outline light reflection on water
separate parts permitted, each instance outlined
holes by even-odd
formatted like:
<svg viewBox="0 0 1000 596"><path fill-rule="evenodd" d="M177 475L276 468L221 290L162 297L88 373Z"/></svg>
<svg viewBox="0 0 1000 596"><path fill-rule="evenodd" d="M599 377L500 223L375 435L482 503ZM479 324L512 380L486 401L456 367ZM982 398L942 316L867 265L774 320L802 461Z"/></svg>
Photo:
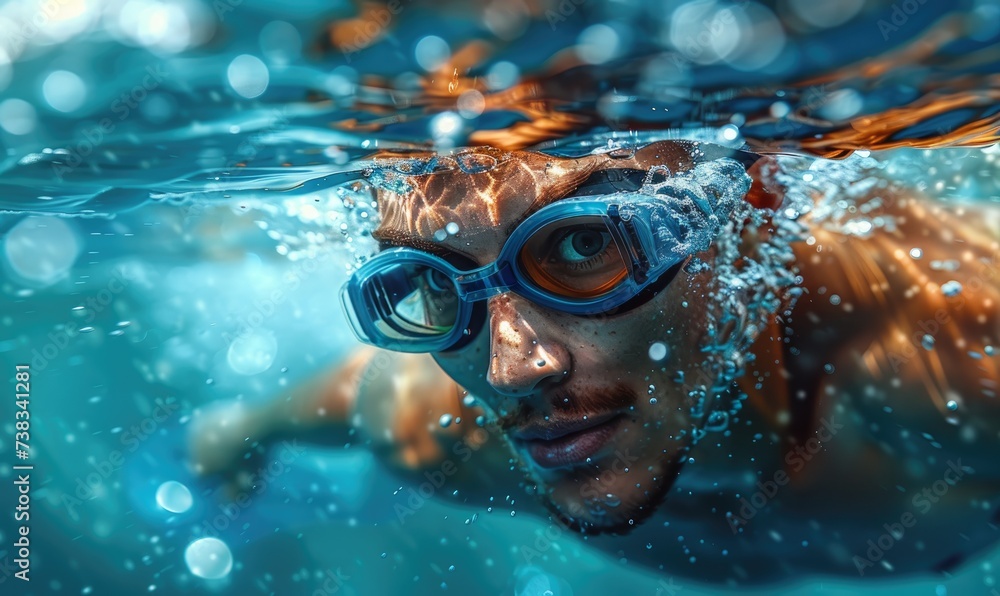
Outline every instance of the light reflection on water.
<svg viewBox="0 0 1000 596"><path fill-rule="evenodd" d="M267 473L265 489L249 491L250 506L227 509L219 488L199 483L183 465L180 437L194 410L219 399L261 400L352 351L335 296L355 256L372 250L360 214L368 207L348 183L364 176L372 152L486 143L576 155L618 141L694 135L768 150L844 157L850 149L995 141L997 3L970 2L951 7L927 2L901 22L892 3L792 1L784 12L771 3L492 3L481 10L400 3L398 12L370 4L299 2L278 6L249 1L128 2L66 3L58 15L41 18L34 3L9 2L0 11L0 198L3 263L0 359L6 367L29 354L37 373L38 462L53 480L39 489L38 553L67 553L68 566L37 558L51 589L100 593L118 581L135 590L201 589L199 575L235 592L311 593L318 586L335 586L344 593L480 586L526 594L585 592L600 586L652 593L675 585L642 570L624 570L593 553L539 567L514 565L506 552L545 524L532 519L482 514L468 557L466 509L432 501L402 532L392 526L395 481L364 450L313 450L294 461L301 475ZM829 209L872 171L944 201L998 201L996 145L982 148L903 149L832 162L804 159L792 192L831 190ZM995 571L987 559L945 583L954 594L991 587ZM184 568L193 537L215 532L233 555L232 574L222 547L201 542L214 567ZM157 508L158 489L177 478L188 478L193 505ZM835 221L847 233L867 233L878 225L856 215ZM901 592L942 593L939 582L909 580L895 588ZM936 32L951 18L966 40L949 43ZM926 33L938 53L925 56L906 42ZM119 576L79 583L94 568ZM825 594L858 592L827 581ZM184 501L184 491L171 485L169 501ZM471 43L477 36L492 39L490 49Z"/></svg>

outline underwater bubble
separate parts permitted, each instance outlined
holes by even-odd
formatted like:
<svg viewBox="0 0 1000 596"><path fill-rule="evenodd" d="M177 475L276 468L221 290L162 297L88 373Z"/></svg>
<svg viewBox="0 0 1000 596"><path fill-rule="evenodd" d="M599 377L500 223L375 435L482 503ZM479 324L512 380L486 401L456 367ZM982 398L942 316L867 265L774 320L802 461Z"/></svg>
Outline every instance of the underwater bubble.
<svg viewBox="0 0 1000 596"><path fill-rule="evenodd" d="M648 353L650 359L654 361L661 361L666 358L668 351L666 344L662 342L654 342L650 347Z"/></svg>
<svg viewBox="0 0 1000 596"><path fill-rule="evenodd" d="M610 26L603 24L595 24L588 27L581 32L577 41L576 52L582 61L592 64L602 64L616 57L621 44L618 33Z"/></svg>
<svg viewBox="0 0 1000 596"><path fill-rule="evenodd" d="M439 229L434 232L433 236L434 240L439 242L445 240L447 237L447 231L443 229Z"/></svg>
<svg viewBox="0 0 1000 596"><path fill-rule="evenodd" d="M725 411L713 411L709 416L704 426L704 430L711 432L717 432L725 430L728 426L729 420L729 413Z"/></svg>
<svg viewBox="0 0 1000 596"><path fill-rule="evenodd" d="M909 253L910 257L914 259L919 259L923 257L923 253L922 249L914 247L910 249Z"/></svg>
<svg viewBox="0 0 1000 596"><path fill-rule="evenodd" d="M860 111L864 107L863 98L858 92L852 89L842 89L831 92L821 107L817 111L823 118L834 121L841 121L849 119Z"/></svg>
<svg viewBox="0 0 1000 596"><path fill-rule="evenodd" d="M66 113L74 112L83 105L87 94L87 89L83 80L77 74L63 70L56 70L49 74L43 83L42 90L46 102L55 110Z"/></svg>
<svg viewBox="0 0 1000 596"><path fill-rule="evenodd" d="M436 139L447 138L461 131L462 124L462 118L458 114L449 111L445 111L432 118L429 125L431 135Z"/></svg>
<svg viewBox="0 0 1000 596"><path fill-rule="evenodd" d="M199 43L206 39L209 33L204 26L199 24L198 14L191 14L178 3L156 3L142 4L130 1L120 15L119 27L137 42L155 53L175 54L188 48L194 43Z"/></svg>
<svg viewBox="0 0 1000 596"><path fill-rule="evenodd" d="M232 555L228 546L222 541L216 538L207 537L196 540L189 545L185 551L185 562L192 573L199 577L207 579L218 579L224 577L230 573L233 563Z"/></svg>
<svg viewBox="0 0 1000 596"><path fill-rule="evenodd" d="M190 509L193 503L192 495L189 489L184 485L176 481L168 481L161 484L158 488L156 494L156 500L158 505L162 508L173 513L182 513Z"/></svg>
<svg viewBox="0 0 1000 596"><path fill-rule="evenodd" d="M844 227L846 233L859 236L864 236L871 232L874 226L870 221L862 219L848 222Z"/></svg>
<svg viewBox="0 0 1000 596"><path fill-rule="evenodd" d="M520 77L520 70L518 66L511 62L507 61L500 61L493 65L489 70L486 77L487 86L494 91L502 90L515 85Z"/></svg>
<svg viewBox="0 0 1000 596"><path fill-rule="evenodd" d="M769 109L770 115L775 118L782 118L786 116L791 112L791 108L788 103L783 101L779 101L772 104Z"/></svg>
<svg viewBox="0 0 1000 596"><path fill-rule="evenodd" d="M954 280L947 282L940 287L944 295L948 297L952 297L960 294L963 288L962 284Z"/></svg>
<svg viewBox="0 0 1000 596"><path fill-rule="evenodd" d="M35 108L29 103L21 99L12 98L0 102L0 128L13 135L25 135L30 133L34 130L37 120L37 114Z"/></svg>
<svg viewBox="0 0 1000 596"><path fill-rule="evenodd" d="M453 415L445 413L441 416L439 420L439 424L442 428L446 428L450 426L453 420Z"/></svg>
<svg viewBox="0 0 1000 596"><path fill-rule="evenodd" d="M839 295L835 294L834 294L830 296L829 300L830 304L836 306L840 304L841 303L841 299Z"/></svg>
<svg viewBox="0 0 1000 596"><path fill-rule="evenodd" d="M717 49L724 60L734 67L746 71L754 71L771 65L779 58L786 45L785 29L776 15L768 8L757 2L738 3L721 11L720 27L712 31L720 30L725 33L710 36L712 45ZM733 36L736 40L723 40L727 36ZM726 19L726 13L732 16Z"/></svg>
<svg viewBox="0 0 1000 596"><path fill-rule="evenodd" d="M230 367L236 372L243 375L252 375L260 373L270 368L276 355L277 349L277 342L272 333L268 331L255 331L238 337L230 344L227 354L227 361Z"/></svg>
<svg viewBox="0 0 1000 596"><path fill-rule="evenodd" d="M234 92L245 98L250 99L260 96L267 89L269 82L269 70L265 63L255 56L247 54L242 54L233 59L227 70L227 79Z"/></svg>
<svg viewBox="0 0 1000 596"><path fill-rule="evenodd" d="M739 136L740 132L738 127L732 124L727 124L720 129L719 134L722 139L728 141L732 141L736 140Z"/></svg>
<svg viewBox="0 0 1000 596"><path fill-rule="evenodd" d="M486 105L485 97L478 91L473 89L463 92L458 98L456 104L460 115L465 118L470 119L475 118L482 114L485 109Z"/></svg>
<svg viewBox="0 0 1000 596"><path fill-rule="evenodd" d="M445 226L445 231L450 235L456 235L460 229L459 225L455 222L450 222Z"/></svg>
<svg viewBox="0 0 1000 596"><path fill-rule="evenodd" d="M272 21L262 28L259 37L259 42L264 55L270 60L280 62L286 62L300 56L302 48L302 39L296 27L285 21Z"/></svg>
<svg viewBox="0 0 1000 596"><path fill-rule="evenodd" d="M953 400L949 400L946 404L947 409L951 411L957 411L959 407L959 405L957 401Z"/></svg>
<svg viewBox="0 0 1000 596"><path fill-rule="evenodd" d="M702 64L709 64L717 62L724 56L732 52L740 42L740 28L732 10L722 8L714 2L681 2L669 17L670 28L668 32L670 44L680 52L686 60ZM704 35L705 30L711 31L712 35Z"/></svg>
<svg viewBox="0 0 1000 596"><path fill-rule="evenodd" d="M422 38L417 44L414 51L415 58L420 67L426 71L433 71L439 68L450 58L451 52L449 45L445 40L438 36L430 35Z"/></svg>
<svg viewBox="0 0 1000 596"><path fill-rule="evenodd" d="M935 343L934 337L928 334L925 334L922 339L921 342L922 347L929 351L933 350Z"/></svg>
<svg viewBox="0 0 1000 596"><path fill-rule="evenodd" d="M930 264L931 270L948 271L957 271L960 266L959 262L955 260L933 260Z"/></svg>
<svg viewBox="0 0 1000 596"><path fill-rule="evenodd" d="M323 88L330 92L333 96L346 98L354 94L355 90L355 83L347 76L336 72L343 67L339 67L327 76L323 84ZM370 146L370 141L366 140L361 144L368 143Z"/></svg>
<svg viewBox="0 0 1000 596"><path fill-rule="evenodd" d="M177 105L174 99L169 95L161 93L151 93L146 101L140 104L140 112L146 120L155 124L161 124L166 122L172 118L176 111Z"/></svg>
<svg viewBox="0 0 1000 596"><path fill-rule="evenodd" d="M3 252L11 269L20 277L36 286L47 287L66 276L79 254L81 247L77 237L75 226L67 220L53 216L29 216L18 223L9 231L4 239Z"/></svg>

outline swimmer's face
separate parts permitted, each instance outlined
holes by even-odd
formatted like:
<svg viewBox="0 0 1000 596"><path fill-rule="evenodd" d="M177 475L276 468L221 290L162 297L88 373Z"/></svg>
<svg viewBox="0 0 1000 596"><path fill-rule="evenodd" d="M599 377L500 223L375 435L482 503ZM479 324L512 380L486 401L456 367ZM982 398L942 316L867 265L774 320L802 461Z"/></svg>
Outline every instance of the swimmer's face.
<svg viewBox="0 0 1000 596"><path fill-rule="evenodd" d="M477 337L462 348L433 355L442 368L481 403L513 449L547 506L565 523L592 532L624 532L650 515L670 488L686 455L695 421L691 413L698 399L695 387L706 382L700 371L707 317L704 307L712 278L706 273L690 274L682 269L654 296L622 313L584 318L541 307L512 292L494 296L485 303L486 322ZM596 168L608 167L596 159L561 160L533 153L513 153L505 162L500 154L484 150L475 154L475 159L502 160L487 173L418 181L414 195L379 196L384 219L376 235L385 241L431 250L470 268L494 262L511 230L529 213L568 194ZM459 233L435 241L434 233L454 221ZM670 152L662 150L654 157L663 161Z"/></svg>

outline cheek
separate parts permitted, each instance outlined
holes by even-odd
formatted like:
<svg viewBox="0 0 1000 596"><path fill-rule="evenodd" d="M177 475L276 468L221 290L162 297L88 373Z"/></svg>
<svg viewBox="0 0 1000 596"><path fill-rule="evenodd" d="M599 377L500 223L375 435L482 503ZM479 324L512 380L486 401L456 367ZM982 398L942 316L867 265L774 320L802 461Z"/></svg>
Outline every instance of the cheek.
<svg viewBox="0 0 1000 596"><path fill-rule="evenodd" d="M662 362L676 360L680 363L686 363L700 356L708 325L708 304L710 300L708 286L712 279L707 274L700 274L695 277L688 277L673 285L666 292L646 306L652 306L651 311L647 316L646 333L650 340L646 347L657 341L663 342L669 348L668 355Z"/></svg>
<svg viewBox="0 0 1000 596"><path fill-rule="evenodd" d="M443 371L462 387L475 395L484 395L489 388L485 378L489 359L489 345L488 332L481 334L477 339L462 349L452 352L433 353L432 356Z"/></svg>
<svg viewBox="0 0 1000 596"><path fill-rule="evenodd" d="M600 331L591 342L606 358L626 364L629 368L644 371L648 375L664 367L673 367L689 361L693 355L701 354L699 348L703 340L705 313L695 302L679 295L666 294L652 300L640 308L605 322Z"/></svg>

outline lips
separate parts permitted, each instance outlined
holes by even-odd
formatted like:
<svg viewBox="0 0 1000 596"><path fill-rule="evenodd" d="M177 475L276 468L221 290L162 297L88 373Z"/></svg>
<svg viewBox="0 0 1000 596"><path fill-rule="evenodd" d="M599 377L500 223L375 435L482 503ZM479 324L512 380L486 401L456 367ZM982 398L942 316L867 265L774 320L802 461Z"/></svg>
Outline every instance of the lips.
<svg viewBox="0 0 1000 596"><path fill-rule="evenodd" d="M615 434L624 419L620 413L613 412L599 416L589 416L585 419L550 422L544 424L530 425L512 433L512 438L521 445L541 468L555 468L583 463L606 445Z"/></svg>

